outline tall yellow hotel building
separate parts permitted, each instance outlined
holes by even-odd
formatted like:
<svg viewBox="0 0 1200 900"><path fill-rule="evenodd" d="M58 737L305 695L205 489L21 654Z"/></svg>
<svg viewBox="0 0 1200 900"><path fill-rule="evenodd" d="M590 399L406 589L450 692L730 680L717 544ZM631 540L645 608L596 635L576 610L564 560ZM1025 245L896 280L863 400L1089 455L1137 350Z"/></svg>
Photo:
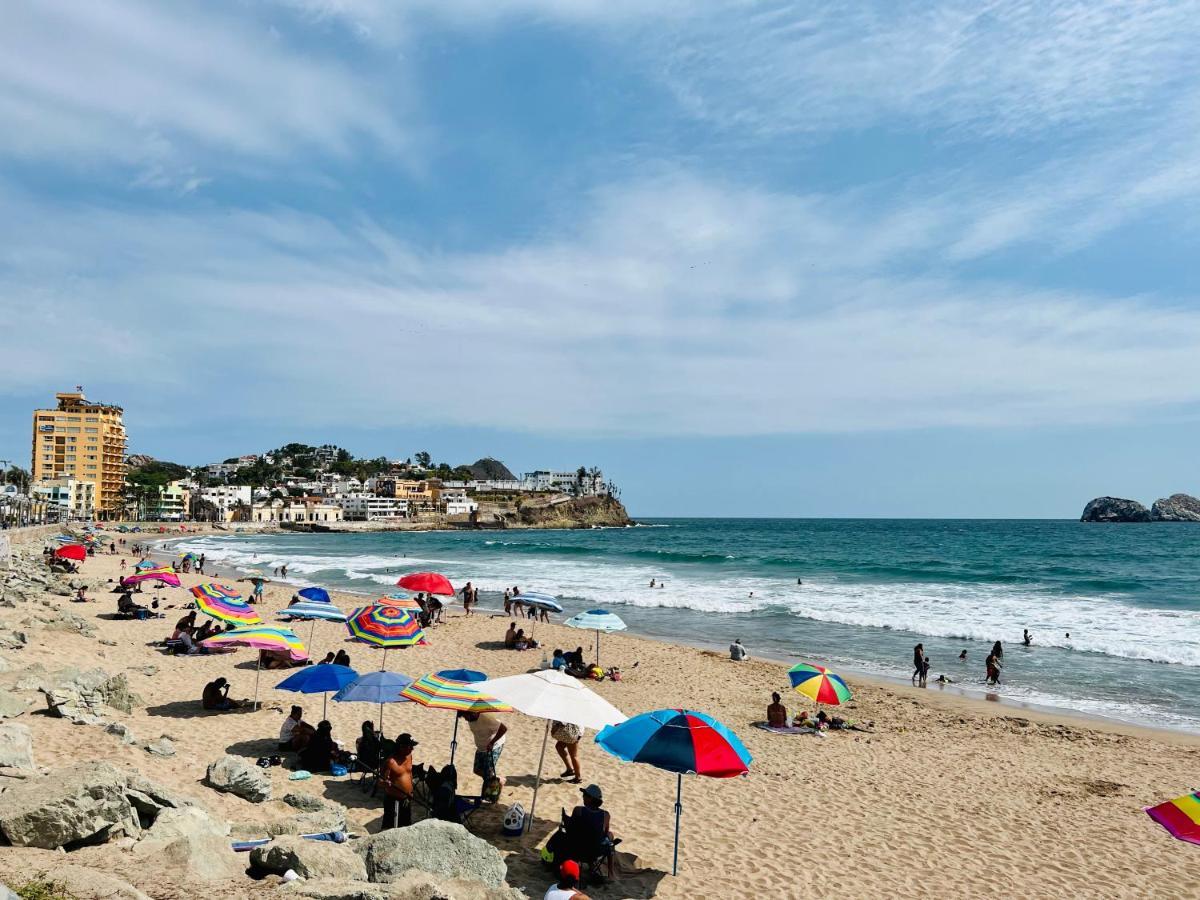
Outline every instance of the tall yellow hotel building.
<svg viewBox="0 0 1200 900"><path fill-rule="evenodd" d="M56 393L56 409L36 409L33 417L32 480L37 481L63 477L92 482L95 486L95 505L97 518L111 518L120 514L124 501L126 462L126 437L122 407L85 400L82 387L77 386L75 391Z"/></svg>

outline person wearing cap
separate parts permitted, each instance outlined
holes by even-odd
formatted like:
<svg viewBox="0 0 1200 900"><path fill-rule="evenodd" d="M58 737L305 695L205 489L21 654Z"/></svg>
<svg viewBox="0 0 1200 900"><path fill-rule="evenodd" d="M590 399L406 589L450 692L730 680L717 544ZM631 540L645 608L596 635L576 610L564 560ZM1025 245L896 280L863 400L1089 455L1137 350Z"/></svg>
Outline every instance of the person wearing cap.
<svg viewBox="0 0 1200 900"><path fill-rule="evenodd" d="M381 774L385 789L384 809L382 825L383 830L412 825L411 804L413 793L412 766L412 752L418 743L407 733L402 733L396 738L393 751L385 763Z"/></svg>
<svg viewBox="0 0 1200 900"><path fill-rule="evenodd" d="M597 844L611 848L614 843L611 831L611 820L609 812L602 809L603 799L602 789L596 784L590 784L581 789L582 804L573 810L567 822L567 830L569 834L586 836ZM610 852L607 857L608 869L608 877L612 877L612 857Z"/></svg>
<svg viewBox="0 0 1200 900"><path fill-rule="evenodd" d="M548 889L544 896L544 900L589 900L586 894L579 890L580 869L577 862L567 859L559 867L559 880Z"/></svg>

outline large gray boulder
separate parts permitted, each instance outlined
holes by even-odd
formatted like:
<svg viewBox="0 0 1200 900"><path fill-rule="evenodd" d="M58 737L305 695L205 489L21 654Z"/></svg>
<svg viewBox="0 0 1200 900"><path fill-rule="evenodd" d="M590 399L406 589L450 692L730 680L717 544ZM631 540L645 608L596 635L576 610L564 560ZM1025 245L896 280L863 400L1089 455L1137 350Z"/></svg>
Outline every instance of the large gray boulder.
<svg viewBox="0 0 1200 900"><path fill-rule="evenodd" d="M1200 522L1200 499L1187 494L1177 493L1167 498L1156 500L1151 509L1151 517L1154 521L1175 522Z"/></svg>
<svg viewBox="0 0 1200 900"><path fill-rule="evenodd" d="M22 782L6 789L0 797L0 832L14 846L50 849L86 842L100 842L118 834L137 836L141 830L138 816L127 795L126 776L110 765L102 763L85 767L56 770L44 778Z"/></svg>
<svg viewBox="0 0 1200 900"><path fill-rule="evenodd" d="M142 705L142 700L130 690L125 674L110 675L99 668L82 672L68 669L46 678L40 686L50 714L81 724L99 724L109 707L128 713L136 706Z"/></svg>
<svg viewBox="0 0 1200 900"><path fill-rule="evenodd" d="M122 879L109 873L73 864L56 865L44 876L44 880L52 882L64 892L53 896L67 896L81 900L152 900L147 895Z"/></svg>
<svg viewBox="0 0 1200 900"><path fill-rule="evenodd" d="M170 843L156 856L156 863L177 877L189 881L223 881L237 877L244 871L244 864L232 848L227 838L209 834L181 837Z"/></svg>
<svg viewBox="0 0 1200 900"><path fill-rule="evenodd" d="M1151 520L1151 513L1144 506L1136 501L1106 496L1094 499L1087 504L1081 517L1081 521L1088 522L1120 523L1133 522L1147 522Z"/></svg>
<svg viewBox="0 0 1200 900"><path fill-rule="evenodd" d="M283 820L271 823L267 827L267 833L272 836L289 835L297 835L317 833L343 831L347 829L345 808L335 805L333 807L314 812L294 814Z"/></svg>
<svg viewBox="0 0 1200 900"><path fill-rule="evenodd" d="M304 878L327 878L340 880L365 881L368 876L363 858L347 845L324 841L316 841L294 836L280 836L266 846L258 847L251 851L250 860L252 866L276 874L282 874L291 869Z"/></svg>
<svg viewBox="0 0 1200 900"><path fill-rule="evenodd" d="M270 800L272 793L271 779L264 769L254 765L242 758L227 754L207 766L206 784L219 791L230 793L256 803Z"/></svg>
<svg viewBox="0 0 1200 900"><path fill-rule="evenodd" d="M485 841L471 834L462 825L434 819L428 819L408 827L389 829L358 842L356 848L365 861L369 879L373 882L393 882L412 868L447 877L457 877L480 882L491 887L501 887L508 872L501 853Z"/></svg>
<svg viewBox="0 0 1200 900"><path fill-rule="evenodd" d="M212 836L218 839L226 846L230 828L228 824L213 817L198 807L170 808L162 810L132 849L135 855L152 855L160 853L167 846L181 839L194 839Z"/></svg>
<svg viewBox="0 0 1200 900"><path fill-rule="evenodd" d="M6 719L17 718L28 710L31 705L30 701L14 693L5 692L0 694L0 719Z"/></svg>
<svg viewBox="0 0 1200 900"><path fill-rule="evenodd" d="M5 723L0 725L0 767L5 767L29 770L35 770L32 748L32 736L29 728L24 725L16 723Z"/></svg>

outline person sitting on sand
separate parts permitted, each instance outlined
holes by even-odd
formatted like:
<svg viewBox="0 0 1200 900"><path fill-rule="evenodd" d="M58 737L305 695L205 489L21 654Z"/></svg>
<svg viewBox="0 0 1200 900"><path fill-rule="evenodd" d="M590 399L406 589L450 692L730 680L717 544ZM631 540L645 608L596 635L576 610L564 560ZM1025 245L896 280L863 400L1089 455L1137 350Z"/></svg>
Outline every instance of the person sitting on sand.
<svg viewBox="0 0 1200 900"><path fill-rule="evenodd" d="M503 639L505 648L510 649L514 649L516 644L518 631L515 624L513 620L505 634Z"/></svg>
<svg viewBox="0 0 1200 900"><path fill-rule="evenodd" d="M86 586L81 585L78 589L72 601L77 602L84 603L89 601L89 599L86 595Z"/></svg>
<svg viewBox="0 0 1200 900"><path fill-rule="evenodd" d="M281 725L279 736L279 746L281 750L300 750L304 748L314 733L312 726L303 721L303 709L298 705L293 705L288 716Z"/></svg>
<svg viewBox="0 0 1200 900"><path fill-rule="evenodd" d="M543 900L589 900L588 896L578 889L580 877L580 865L574 860L568 859L563 861L559 867L559 876L557 882L546 891Z"/></svg>
<svg viewBox="0 0 1200 900"><path fill-rule="evenodd" d="M532 637L527 637L522 628L516 632L513 649L522 650L537 648L538 644Z"/></svg>
<svg viewBox="0 0 1200 900"><path fill-rule="evenodd" d="M792 727L805 728L815 728L816 724L814 720L810 719L806 710L798 710L792 721Z"/></svg>
<svg viewBox="0 0 1200 900"><path fill-rule="evenodd" d="M584 678L588 677L589 667L585 664L582 647L578 647L575 651L564 653L564 658L566 661L565 673L577 678Z"/></svg>
<svg viewBox="0 0 1200 900"><path fill-rule="evenodd" d="M562 649L556 648L553 652L551 664L552 669L557 670L563 670L566 666L566 661Z"/></svg>
<svg viewBox="0 0 1200 900"><path fill-rule="evenodd" d="M333 664L335 657L335 653L330 650L323 659L318 662L318 666L319 665Z"/></svg>
<svg viewBox="0 0 1200 900"><path fill-rule="evenodd" d="M777 691L772 694L772 701L767 708L767 723L772 727L786 727L788 722L787 710L781 701L781 696Z"/></svg>
<svg viewBox="0 0 1200 900"><path fill-rule="evenodd" d="M188 613L178 620L175 627L175 634L172 635L172 639L179 639L179 632L186 631L190 634L194 632L195 628L197 612L193 611Z"/></svg>
<svg viewBox="0 0 1200 900"><path fill-rule="evenodd" d="M327 720L322 720L304 748L300 751L299 760L300 767L312 773L327 772L335 761L340 761L340 753L333 738L331 723Z"/></svg>
<svg viewBox="0 0 1200 900"><path fill-rule="evenodd" d="M123 616L142 619L150 617L150 612L148 608L134 602L130 593L127 591L118 596L117 605L118 614Z"/></svg>
<svg viewBox="0 0 1200 900"><path fill-rule="evenodd" d="M219 628L213 620L206 620L194 634L193 637L196 642L201 642L217 633Z"/></svg>
<svg viewBox="0 0 1200 900"><path fill-rule="evenodd" d="M260 663L262 668L267 669L285 669L305 665L305 661L299 661L293 660L289 652L280 650L260 650Z"/></svg>
<svg viewBox="0 0 1200 900"><path fill-rule="evenodd" d="M730 659L734 661L744 661L748 655L746 649L739 638L732 643L729 649L730 655Z"/></svg>
<svg viewBox="0 0 1200 900"><path fill-rule="evenodd" d="M222 677L208 683L204 688L202 695L202 705L205 710L218 711L225 711L240 708L241 702L228 698L230 686L226 679Z"/></svg>
<svg viewBox="0 0 1200 900"><path fill-rule="evenodd" d="M338 651L333 661L333 664L343 666L349 668L351 664L349 654L344 649Z"/></svg>

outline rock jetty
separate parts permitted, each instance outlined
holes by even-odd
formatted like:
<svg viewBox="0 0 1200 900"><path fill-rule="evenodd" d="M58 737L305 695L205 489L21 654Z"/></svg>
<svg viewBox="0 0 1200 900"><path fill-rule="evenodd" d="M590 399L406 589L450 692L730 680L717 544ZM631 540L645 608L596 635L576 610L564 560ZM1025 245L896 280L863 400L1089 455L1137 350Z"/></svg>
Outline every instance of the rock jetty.
<svg viewBox="0 0 1200 900"><path fill-rule="evenodd" d="M1200 522L1200 499L1187 494L1177 493L1167 498L1156 500L1150 509L1135 500L1105 496L1091 500L1086 506L1081 517L1082 522L1119 523L1167 522Z"/></svg>

